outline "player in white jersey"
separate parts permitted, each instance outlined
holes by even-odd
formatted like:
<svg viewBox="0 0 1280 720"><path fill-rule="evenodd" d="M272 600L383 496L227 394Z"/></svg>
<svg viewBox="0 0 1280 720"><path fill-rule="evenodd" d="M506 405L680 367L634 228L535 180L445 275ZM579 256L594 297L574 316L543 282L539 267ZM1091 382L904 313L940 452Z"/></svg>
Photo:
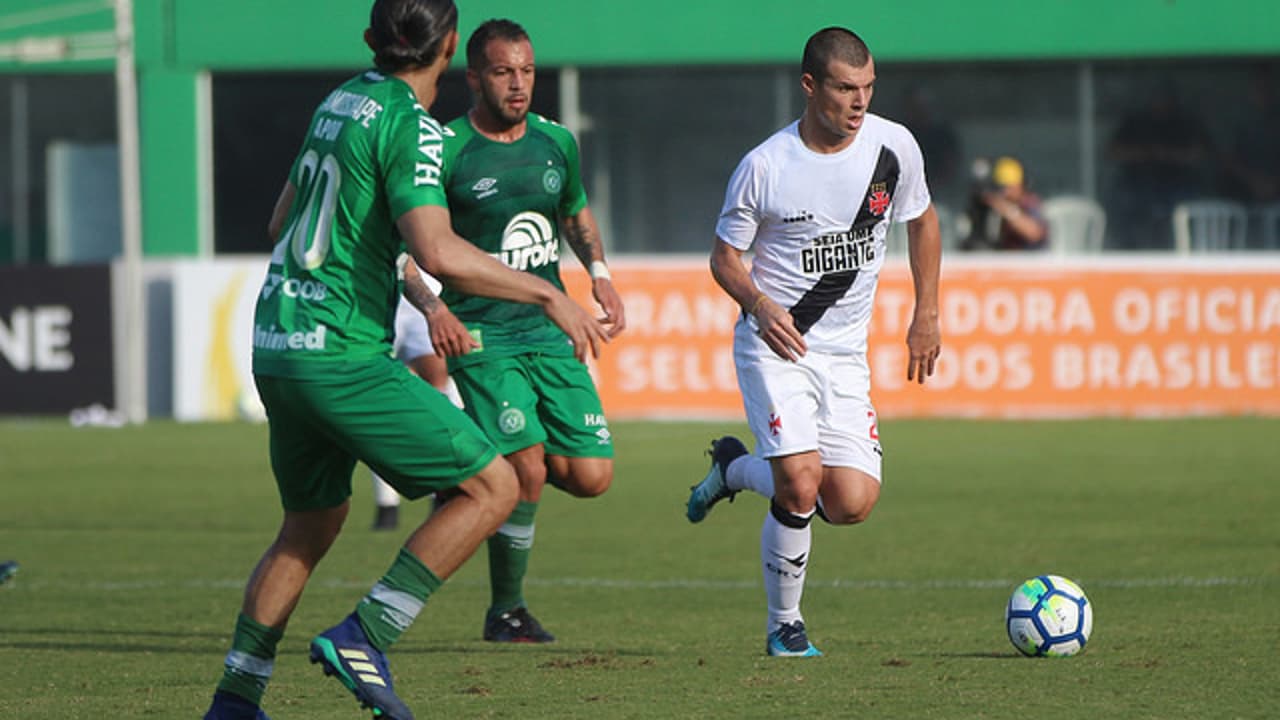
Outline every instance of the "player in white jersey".
<svg viewBox="0 0 1280 720"><path fill-rule="evenodd" d="M747 153L730 179L710 263L715 280L744 309L734 331L734 356L747 419L756 441L755 455L733 436L712 441L712 470L692 491L686 513L691 522L700 522L715 503L747 488L772 499L762 530L760 548L768 606L766 652L774 656L806 657L822 654L809 642L799 606L812 543L809 524L815 513L835 525L864 521L880 497L881 453L866 356L867 331L890 222L907 222L915 294L914 316L908 331L908 379L922 383L932 372L941 347L938 314L940 236L918 145L906 127L867 112L875 79L874 63L864 42L850 30L832 27L816 32L805 46L800 83L807 99L803 116ZM755 250L749 272L742 254Z"/></svg>
<svg viewBox="0 0 1280 720"><path fill-rule="evenodd" d="M431 325L423 314L403 294L399 300L395 316L393 351L395 357L418 376L446 395L455 406L461 408L463 403L456 385L448 373L446 361L435 350L431 334ZM371 473L375 505L374 530L392 530L398 527L398 514L401 498L394 488L376 473ZM418 273L431 293L438 296L442 289L442 283L418 267ZM441 303L438 312L447 314L443 322L457 322L451 312ZM407 254L402 260L410 263Z"/></svg>

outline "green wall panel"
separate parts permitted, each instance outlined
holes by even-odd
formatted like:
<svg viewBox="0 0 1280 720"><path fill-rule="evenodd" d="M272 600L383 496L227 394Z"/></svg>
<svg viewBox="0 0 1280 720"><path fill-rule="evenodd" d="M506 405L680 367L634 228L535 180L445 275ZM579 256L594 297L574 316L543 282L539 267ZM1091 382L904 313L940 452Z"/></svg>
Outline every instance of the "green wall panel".
<svg viewBox="0 0 1280 720"><path fill-rule="evenodd" d="M459 3L464 33L486 18L505 15L524 23L533 34L542 64L617 65L663 63L759 63L795 60L808 34L827 24L847 24L866 38L879 58L896 60L985 59L1255 54L1280 52L1280 34L1274 30L1275 0L1044 0L1017 4L952 0L900 0L891 4L828 0L782 3L772 0L651 0L644 2L465 0ZM177 62L219 68L299 67L354 67L369 61L360 34L367 21L368 3L345 0L276 0L222 0L216 3L174 0Z"/></svg>
<svg viewBox="0 0 1280 720"><path fill-rule="evenodd" d="M144 242L145 253L150 256L175 255L194 256L199 250L201 207L199 180L198 132L200 115L198 96L199 74L195 72L157 69L141 71L139 119L142 139L141 156Z"/></svg>

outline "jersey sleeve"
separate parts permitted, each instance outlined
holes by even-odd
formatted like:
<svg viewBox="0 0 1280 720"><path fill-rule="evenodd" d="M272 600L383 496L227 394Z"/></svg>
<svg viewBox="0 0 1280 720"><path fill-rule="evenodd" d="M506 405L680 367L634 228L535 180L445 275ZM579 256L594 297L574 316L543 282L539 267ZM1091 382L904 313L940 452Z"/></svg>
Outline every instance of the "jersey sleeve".
<svg viewBox="0 0 1280 720"><path fill-rule="evenodd" d="M566 166L566 177L560 199L559 213L564 217L570 217L576 215L586 207L588 202L581 174L579 149L573 136L567 129L556 126L559 131L553 135L565 156Z"/></svg>
<svg viewBox="0 0 1280 720"><path fill-rule="evenodd" d="M928 209L931 199L926 180L923 157L917 142L908 129L902 127L897 150L901 159L901 179L899 188L895 195L892 215L895 223L913 220L921 216Z"/></svg>
<svg viewBox="0 0 1280 720"><path fill-rule="evenodd" d="M725 200L716 225L716 236L731 246L744 251L750 248L755 239L762 215L766 171L762 158L752 152L742 160L730 178L726 191Z"/></svg>
<svg viewBox="0 0 1280 720"><path fill-rule="evenodd" d="M410 210L424 206L448 206L443 182L444 168L443 130L440 124L419 106L415 104L391 115L379 154L380 163L384 170L385 189L392 218L398 218Z"/></svg>

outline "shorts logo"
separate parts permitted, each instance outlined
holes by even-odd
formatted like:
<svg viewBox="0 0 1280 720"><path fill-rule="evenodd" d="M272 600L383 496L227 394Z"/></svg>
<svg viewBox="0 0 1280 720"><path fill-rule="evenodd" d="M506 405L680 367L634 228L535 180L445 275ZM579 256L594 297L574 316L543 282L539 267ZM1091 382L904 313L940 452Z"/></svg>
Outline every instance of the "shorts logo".
<svg viewBox="0 0 1280 720"><path fill-rule="evenodd" d="M599 438L598 443L600 445L607 445L611 443L611 432L606 428L602 428L594 434Z"/></svg>
<svg viewBox="0 0 1280 720"><path fill-rule="evenodd" d="M771 433L775 437L779 436L782 428L782 418L775 413L771 412L769 416L768 426Z"/></svg>
<svg viewBox="0 0 1280 720"><path fill-rule="evenodd" d="M522 411L516 408L508 408L500 413L497 420L499 430L506 435L514 435L523 431L526 426L526 418Z"/></svg>
<svg viewBox="0 0 1280 720"><path fill-rule="evenodd" d="M544 173L542 179L543 186L547 193L555 194L560 192L562 185L562 179L559 170L552 168L548 168Z"/></svg>

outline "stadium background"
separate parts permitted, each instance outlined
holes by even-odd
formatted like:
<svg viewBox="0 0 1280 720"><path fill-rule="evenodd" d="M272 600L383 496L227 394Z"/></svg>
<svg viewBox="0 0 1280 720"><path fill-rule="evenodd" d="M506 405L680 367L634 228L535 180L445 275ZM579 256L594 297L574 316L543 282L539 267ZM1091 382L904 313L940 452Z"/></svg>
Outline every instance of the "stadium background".
<svg viewBox="0 0 1280 720"><path fill-rule="evenodd" d="M922 131L930 113L958 138L954 162L930 164L937 203L956 215L968 189L967 167L973 158L1009 153L1022 157L1038 193L1085 195L1105 204L1120 188L1106 145L1122 118L1158 93L1172 93L1207 127L1218 151L1203 170L1212 195L1231 193L1226 165L1253 114L1248 100L1257 81L1280 79L1280 39L1269 26L1270 3L1149 0L1046 2L1011 12L1004 3L918 2L874 5L814 1L790 8L762 1L611 3L564 0L555 3L461 2L463 33L487 17L510 16L525 24L534 38L540 70L534 108L566 123L581 139L587 185L638 324L597 369L611 410L631 417L719 417L737 414L724 345L733 313L700 269L725 179L742 152L798 113L797 56L805 38L819 26L844 23L862 33L877 56L879 83L873 109ZM150 0L135 3L145 334L129 330L122 316L121 218L112 3L101 0L8 0L0 12L0 385L0 413L60 413L98 403L110 409L142 396L146 415L219 420L254 411L247 376L248 309L261 274L265 221L312 108L334 83L363 67L369 57L360 40L368 3ZM1105 253L1092 257L949 257L944 317L948 346L942 384L921 392L894 382L902 329L889 320L877 327L879 405L885 414L1014 416L1280 413L1280 316L1277 263L1262 222L1252 222L1247 251L1227 257L1171 257L1172 242L1137 252L1123 232L1109 231ZM449 119L467 108L466 87L457 71L445 79L434 113ZM882 300L900 301L908 287L900 258L886 271ZM145 361L125 351L141 335ZM144 367L145 392L127 375Z"/></svg>

